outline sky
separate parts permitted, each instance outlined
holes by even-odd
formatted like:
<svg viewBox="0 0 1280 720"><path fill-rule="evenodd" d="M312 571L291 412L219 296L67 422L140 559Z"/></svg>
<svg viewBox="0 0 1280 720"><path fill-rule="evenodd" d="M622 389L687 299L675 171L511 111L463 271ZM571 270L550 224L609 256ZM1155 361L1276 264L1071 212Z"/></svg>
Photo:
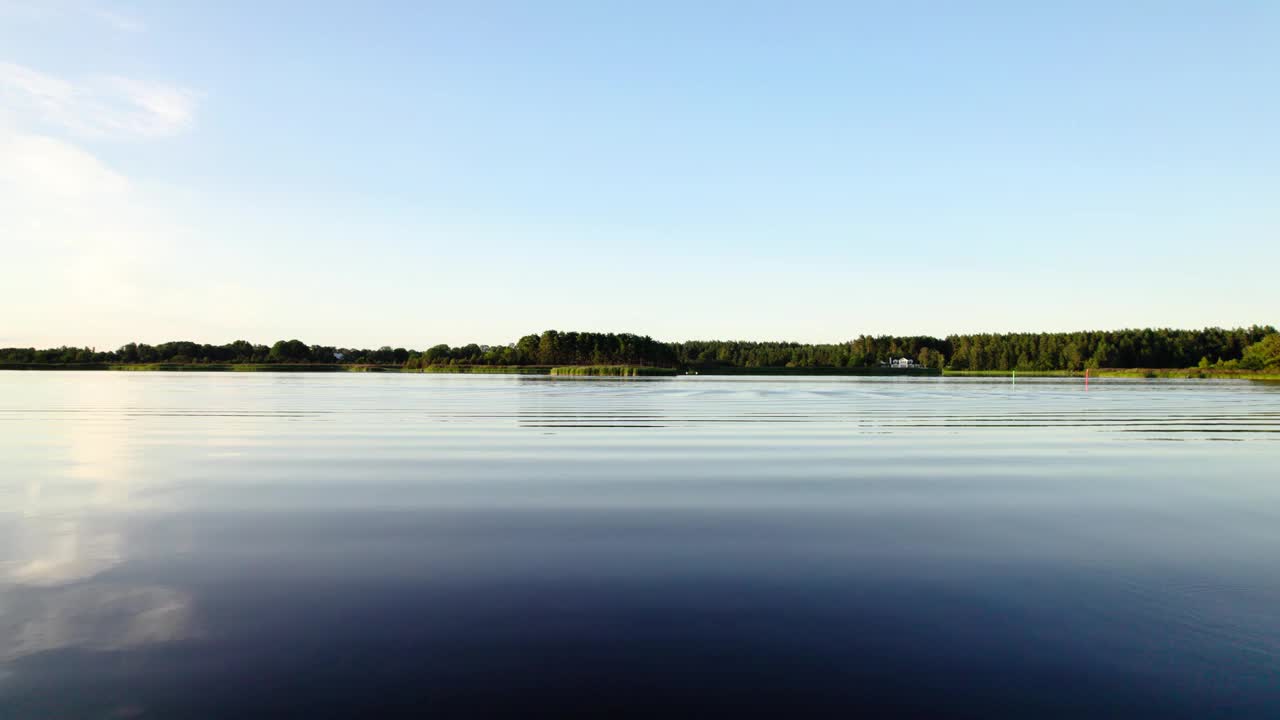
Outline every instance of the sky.
<svg viewBox="0 0 1280 720"><path fill-rule="evenodd" d="M662 339L775 339L834 342L861 335L1280 324L1280 2L1123 2L662 2L149 2L0 0L0 346L118 346L127 342L277 340L364 347L506 342L547 329L634 332Z"/></svg>

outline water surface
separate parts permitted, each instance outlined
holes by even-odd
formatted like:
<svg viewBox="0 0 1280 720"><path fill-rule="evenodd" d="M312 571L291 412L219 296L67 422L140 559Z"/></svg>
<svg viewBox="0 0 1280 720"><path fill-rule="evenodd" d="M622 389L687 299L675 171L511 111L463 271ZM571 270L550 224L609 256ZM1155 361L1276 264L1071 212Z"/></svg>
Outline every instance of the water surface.
<svg viewBox="0 0 1280 720"><path fill-rule="evenodd" d="M841 715L864 711L983 717L1280 717L1280 387L1229 381L1051 380L695 377L620 380L500 376L2 372L0 396L0 718L355 716L744 711Z"/></svg>

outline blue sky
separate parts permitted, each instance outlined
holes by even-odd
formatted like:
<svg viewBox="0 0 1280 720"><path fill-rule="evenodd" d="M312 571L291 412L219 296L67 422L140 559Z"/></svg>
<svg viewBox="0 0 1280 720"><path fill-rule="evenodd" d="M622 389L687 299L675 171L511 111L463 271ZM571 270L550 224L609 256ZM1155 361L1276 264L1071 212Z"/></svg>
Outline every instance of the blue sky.
<svg viewBox="0 0 1280 720"><path fill-rule="evenodd" d="M840 341L857 335L1280 323L1280 93L1280 4L1272 2L906 2L138 3L0 0L0 290L0 345L89 344L108 348L131 340L270 341L286 336L324 344L427 346L439 342L505 342L547 328L634 331L665 339L728 338Z"/></svg>

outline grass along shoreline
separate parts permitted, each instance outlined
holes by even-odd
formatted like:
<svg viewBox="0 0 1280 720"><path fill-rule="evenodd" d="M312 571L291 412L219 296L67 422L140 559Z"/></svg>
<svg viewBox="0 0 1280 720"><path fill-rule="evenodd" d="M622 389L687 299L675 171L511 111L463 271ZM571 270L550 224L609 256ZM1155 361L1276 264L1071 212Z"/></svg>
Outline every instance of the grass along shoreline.
<svg viewBox="0 0 1280 720"><path fill-rule="evenodd" d="M942 372L934 368L915 367L911 368L892 368L876 366L836 367L776 367L772 366L750 367L713 367L692 367L688 369L689 374L706 375L750 375L773 376L940 376Z"/></svg>
<svg viewBox="0 0 1280 720"><path fill-rule="evenodd" d="M674 368L665 368L646 366L598 365L596 366L561 366L551 368L549 374L553 376L603 377L674 376L680 373Z"/></svg>

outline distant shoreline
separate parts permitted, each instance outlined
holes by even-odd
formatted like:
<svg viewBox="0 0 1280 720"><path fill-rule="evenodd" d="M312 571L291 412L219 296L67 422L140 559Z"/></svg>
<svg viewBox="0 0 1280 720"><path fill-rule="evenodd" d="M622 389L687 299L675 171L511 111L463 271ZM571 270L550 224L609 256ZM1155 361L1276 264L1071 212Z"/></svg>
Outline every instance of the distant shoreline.
<svg viewBox="0 0 1280 720"><path fill-rule="evenodd" d="M627 365L581 365L559 366L527 365L511 366L489 365L433 365L420 368L409 368L398 365L354 364L278 363L0 363L0 370L56 371L191 372L271 372L288 373L311 372L362 372L428 374L510 374L573 377L619 377L697 375L725 375L795 376L814 375L872 376L942 376L942 371L933 368L835 367L720 367L685 369L666 367Z"/></svg>
<svg viewBox="0 0 1280 720"><path fill-rule="evenodd" d="M973 371L928 368L838 367L721 367L683 369L664 367L611 365L550 366L438 365L410 369L399 365L352 364L266 363L0 363L0 370L51 371L182 372L271 372L276 373L353 372L425 374L507 374L567 377L670 377L683 375L736 376L793 376L956 377L1085 377L1082 371L991 370ZM1234 379L1280 381L1280 372L1206 368L1101 368L1089 370L1091 378Z"/></svg>
<svg viewBox="0 0 1280 720"><path fill-rule="evenodd" d="M280 340L269 346L241 340L215 345L179 340L153 345L132 342L110 351L90 347L0 348L0 367L36 369L264 371L508 373L578 376L618 376L692 374L743 375L934 375L971 373L999 376L1016 370L1027 375L1065 376L1093 369L1100 377L1260 377L1254 373L1280 374L1280 334L1274 326L1228 328L1205 328L1200 330L1140 329L1062 333L1020 333L930 336L860 336L844 343L812 344L778 341L698 341L666 342L637 334L546 330L506 344L453 346L438 344L421 351L387 346L373 349L308 344L296 339Z"/></svg>

